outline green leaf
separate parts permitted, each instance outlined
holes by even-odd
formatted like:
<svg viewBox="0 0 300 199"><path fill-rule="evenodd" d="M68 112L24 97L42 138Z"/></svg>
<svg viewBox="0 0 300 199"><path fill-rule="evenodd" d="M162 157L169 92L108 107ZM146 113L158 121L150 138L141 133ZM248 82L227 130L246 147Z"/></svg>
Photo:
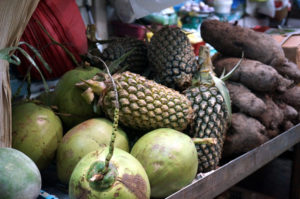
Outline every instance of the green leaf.
<svg viewBox="0 0 300 199"><path fill-rule="evenodd" d="M10 59L7 61L12 64L19 65L21 64L21 60L15 55L11 55Z"/></svg>
<svg viewBox="0 0 300 199"><path fill-rule="evenodd" d="M220 77L220 79L223 79L225 75L226 70L224 69L226 68L224 68Z"/></svg>
<svg viewBox="0 0 300 199"><path fill-rule="evenodd" d="M38 66L37 66L35 62L32 58L26 51L19 47L16 49L19 50L28 60L36 69L39 73L42 79L46 94L48 91L49 93L49 88L47 83L41 71Z"/></svg>
<svg viewBox="0 0 300 199"><path fill-rule="evenodd" d="M231 123L232 111L231 105L231 101L230 97L229 92L225 84L222 80L217 77L213 75L211 75L216 87L217 87L224 99L228 113L229 117L229 123Z"/></svg>
<svg viewBox="0 0 300 199"><path fill-rule="evenodd" d="M20 60L17 56L13 55L11 55L11 51L13 51L17 49L19 47L10 47L2 49L0 51L0 59L2 59L8 61L8 62L16 65L20 65L21 61Z"/></svg>
<svg viewBox="0 0 300 199"><path fill-rule="evenodd" d="M25 42L19 42L19 45L22 45L23 44L29 47L34 53L42 63L47 70L48 72L52 73L52 70L47 63L43 58L36 48L35 48L31 45Z"/></svg>
<svg viewBox="0 0 300 199"><path fill-rule="evenodd" d="M244 57L244 52L242 52L242 56L238 63L235 65L233 69L224 76L222 73L221 78L221 80L225 81L229 79L234 72L239 68L241 62L243 61Z"/></svg>
<svg viewBox="0 0 300 199"><path fill-rule="evenodd" d="M109 70L112 74L113 73L117 70L118 70L118 66L123 62L125 61L128 56L129 56L134 52L135 48L132 49L126 53L121 56L121 57L114 61L109 65Z"/></svg>

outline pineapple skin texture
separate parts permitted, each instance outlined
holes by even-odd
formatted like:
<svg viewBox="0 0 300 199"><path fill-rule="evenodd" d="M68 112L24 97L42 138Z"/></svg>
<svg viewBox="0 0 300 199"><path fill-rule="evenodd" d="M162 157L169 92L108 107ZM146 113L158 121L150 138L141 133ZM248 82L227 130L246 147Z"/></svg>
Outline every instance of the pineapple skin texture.
<svg viewBox="0 0 300 199"><path fill-rule="evenodd" d="M171 88L181 91L187 88L191 85L192 77L193 73L197 70L196 58L193 51L190 43L187 36L182 32L180 28L176 28L165 27L153 35L151 39L148 50L148 59L150 63L154 69L154 79L158 82Z"/></svg>
<svg viewBox="0 0 300 199"><path fill-rule="evenodd" d="M108 47L102 52L101 56L105 62L109 63L114 61L121 57L123 55L128 52L132 49L135 48L134 52L128 56L124 62L120 64L120 68L125 67L123 66L128 66L128 70L132 72L141 74L145 69L145 66L146 68L148 63L147 54L147 47L144 41L139 40L135 38L127 37L123 38L120 38L108 45Z"/></svg>
<svg viewBox="0 0 300 199"><path fill-rule="evenodd" d="M117 85L120 109L119 114L119 121L125 126L139 130L151 130L159 128L172 128L179 131L186 129L188 125L192 122L194 113L190 102L186 96L170 88L164 86L137 74L126 71L122 73L113 75L113 77ZM115 99L115 94L112 87L109 85L102 101L102 106L103 110L110 119L114 119Z"/></svg>
<svg viewBox="0 0 300 199"><path fill-rule="evenodd" d="M222 150L224 142L225 136L228 126L229 115L227 111L226 105L223 97L216 86L209 86L201 85L200 86L192 87L184 91L189 100L192 102L192 106L195 113L195 118L191 125L190 132L189 132L192 137L201 138L217 138L217 144L213 145L196 145L198 156L199 165L198 166L198 172L207 172L216 169L218 165L221 158Z"/></svg>

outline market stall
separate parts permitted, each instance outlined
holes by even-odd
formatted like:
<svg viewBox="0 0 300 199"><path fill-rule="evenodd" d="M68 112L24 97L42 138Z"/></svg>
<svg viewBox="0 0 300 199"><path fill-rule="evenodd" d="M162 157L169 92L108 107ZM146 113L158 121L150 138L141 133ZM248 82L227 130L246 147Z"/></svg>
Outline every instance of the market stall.
<svg viewBox="0 0 300 199"><path fill-rule="evenodd" d="M76 198L207 198L226 197L225 193L239 182L288 151L293 154L289 193L285 198L299 198L300 184L299 180L300 106L299 100L300 94L299 29L289 24L300 19L291 17L294 9L300 9L297 1L229 1L175 0L150 2L138 0L114 1L45 0L41 1L3 1L0 5L0 23L3 27L0 48L0 89L0 171L6 175L0 175L0 198L42 198L50 197L63 199Z"/></svg>

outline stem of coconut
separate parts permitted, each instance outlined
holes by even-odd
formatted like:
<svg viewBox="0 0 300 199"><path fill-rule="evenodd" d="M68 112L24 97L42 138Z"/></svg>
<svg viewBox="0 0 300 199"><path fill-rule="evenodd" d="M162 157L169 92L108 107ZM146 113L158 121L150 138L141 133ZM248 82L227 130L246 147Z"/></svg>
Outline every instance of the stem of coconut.
<svg viewBox="0 0 300 199"><path fill-rule="evenodd" d="M113 125L113 129L110 143L109 147L109 151L106 157L105 161L105 165L100 175L98 174L96 174L89 179L89 181L93 182L99 180L100 180L108 173L109 169L109 163L113 155L114 149L114 145L116 137L116 133L118 128L119 116L119 99L117 89L117 87L113 78L110 72L108 67L104 61L100 58L99 59L104 65L106 67L107 73L109 76L112 82L113 87L115 94L115 99L116 97L115 104L114 116Z"/></svg>

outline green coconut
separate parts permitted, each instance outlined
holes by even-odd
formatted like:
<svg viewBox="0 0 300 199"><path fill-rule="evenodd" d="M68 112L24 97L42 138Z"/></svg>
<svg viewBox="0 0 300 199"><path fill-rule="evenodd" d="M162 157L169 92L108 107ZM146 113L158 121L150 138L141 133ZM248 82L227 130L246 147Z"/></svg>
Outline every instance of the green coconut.
<svg viewBox="0 0 300 199"><path fill-rule="evenodd" d="M140 163L130 154L116 147L109 165L109 171L101 181L91 181L91 177L101 171L104 166L104 162L108 152L108 147L103 147L98 150L90 153L83 157L79 163L76 166L72 174L69 185L69 195L70 199L77 199L81 198L90 199L110 199L114 198L123 199L146 199L150 198L150 184L146 172Z"/></svg>
<svg viewBox="0 0 300 199"><path fill-rule="evenodd" d="M12 147L21 151L31 158L35 163L41 170L46 168L50 164L54 157L59 143L62 139L63 135L63 131L62 124L59 118L50 108L30 102L25 102L13 106L12 111Z"/></svg>
<svg viewBox="0 0 300 199"><path fill-rule="evenodd" d="M81 158L90 152L98 149L99 147L108 146L110 142L113 129L112 122L104 118L98 118L94 119L90 119L84 122L79 124L67 132L64 136L62 142L59 146L57 153L57 169L58 177L60 181L67 184L68 183L73 170ZM129 145L126 133L122 129L118 128L116 135L115 146L125 151L129 152Z"/></svg>
<svg viewBox="0 0 300 199"><path fill-rule="evenodd" d="M145 169L150 181L151 189L151 197L160 198L166 197L192 182L197 173L198 161L195 145L191 138L185 134L169 128L160 128L147 133L138 140L133 147L131 153L134 157L138 159Z"/></svg>
<svg viewBox="0 0 300 199"><path fill-rule="evenodd" d="M42 104L47 106L51 106L54 105L54 91L49 91L51 92L44 92L42 93L38 96L37 96L36 100Z"/></svg>
<svg viewBox="0 0 300 199"><path fill-rule="evenodd" d="M40 193L41 185L41 176L39 170L33 161L23 153L15 149L9 148L0 148L0 198L5 199L36 199Z"/></svg>
<svg viewBox="0 0 300 199"><path fill-rule="evenodd" d="M81 95L82 94L82 90L76 87L75 84L84 80L91 78L101 71L100 69L93 67L81 67L73 69L67 72L62 76L55 89L54 94L54 103L59 108L60 116L66 129L69 129L82 122L93 117L94 116L93 105L86 102Z"/></svg>

